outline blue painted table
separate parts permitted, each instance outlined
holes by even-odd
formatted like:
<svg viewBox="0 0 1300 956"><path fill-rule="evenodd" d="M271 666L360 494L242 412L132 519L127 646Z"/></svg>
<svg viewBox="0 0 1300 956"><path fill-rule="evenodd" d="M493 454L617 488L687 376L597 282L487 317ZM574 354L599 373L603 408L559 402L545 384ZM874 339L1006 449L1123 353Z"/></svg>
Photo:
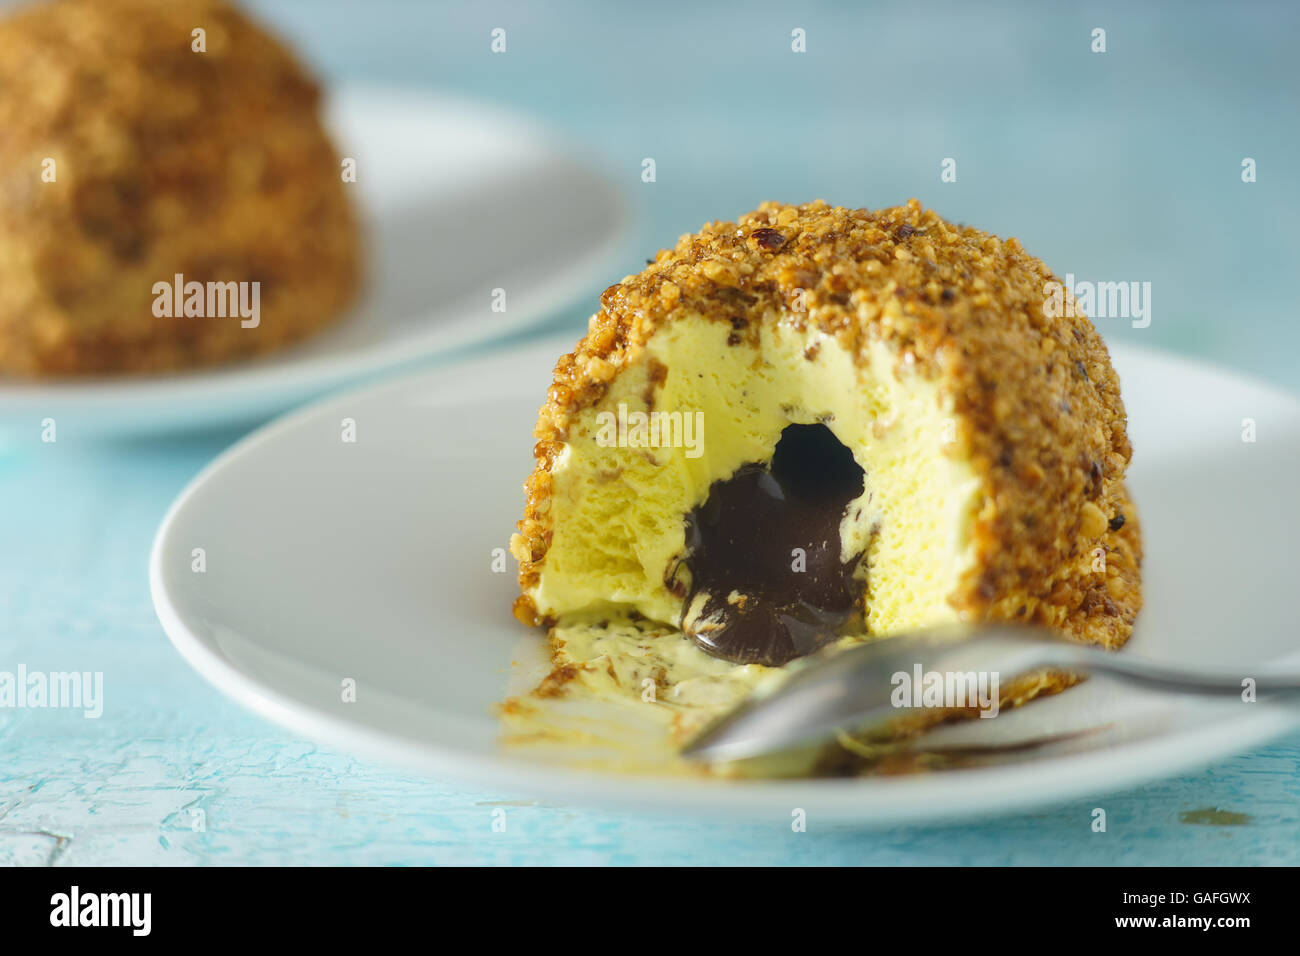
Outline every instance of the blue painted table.
<svg viewBox="0 0 1300 956"><path fill-rule="evenodd" d="M431 85L512 103L561 127L627 187L646 255L706 219L734 215L769 197L883 206L915 195L947 215L1019 237L1062 274L1153 283L1153 322L1141 330L1113 320L1103 332L1205 355L1293 387L1300 386L1300 325L1294 321L1294 263L1300 260L1300 180L1295 169L1300 78L1288 45L1300 22L1295 5L1050 8L746 5L746 13L667 2L647 5L355 3L267 0L256 5L332 79ZM98 444L40 443L37 426L0 444L0 667L104 672L104 716L94 721L66 711L0 709L0 864L193 863L1295 863L1300 861L1300 734L1196 773L1119 794L973 825L867 831L817 825L794 835L786 818L755 826L591 813L404 775L296 739L219 697L174 654L151 612L145 564L153 531L174 494L239 432ZM1247 815L1238 826L1183 822L1184 813L1216 807ZM1109 832L1092 834L1090 810L1108 808ZM490 30L507 30L507 53L489 52ZM581 328L582 309L553 318L551 325ZM940 183L940 162L957 159L958 181ZM1107 29L1107 53L1090 52L1092 29ZM1257 159L1258 182L1241 182L1242 158ZM642 159L656 159L656 182L641 182ZM793 29L805 30L807 53L791 52ZM506 807L506 832L492 831L493 809Z"/></svg>

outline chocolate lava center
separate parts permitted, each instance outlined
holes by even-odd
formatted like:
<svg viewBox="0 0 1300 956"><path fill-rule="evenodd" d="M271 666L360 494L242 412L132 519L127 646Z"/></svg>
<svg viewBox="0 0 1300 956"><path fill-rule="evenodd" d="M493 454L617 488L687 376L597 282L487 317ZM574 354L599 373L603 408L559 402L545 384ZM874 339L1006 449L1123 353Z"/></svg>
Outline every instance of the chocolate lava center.
<svg viewBox="0 0 1300 956"><path fill-rule="evenodd" d="M683 621L683 630L708 654L735 662L780 665L811 652L836 638L858 617L864 583L853 576L862 555L841 563L840 525L848 504L863 493L864 475L851 454L824 425L789 425L783 432L770 464L745 464L729 478L712 483L706 503L686 515L686 565L692 577L682 610L689 611L698 594L707 595L702 610Z"/></svg>

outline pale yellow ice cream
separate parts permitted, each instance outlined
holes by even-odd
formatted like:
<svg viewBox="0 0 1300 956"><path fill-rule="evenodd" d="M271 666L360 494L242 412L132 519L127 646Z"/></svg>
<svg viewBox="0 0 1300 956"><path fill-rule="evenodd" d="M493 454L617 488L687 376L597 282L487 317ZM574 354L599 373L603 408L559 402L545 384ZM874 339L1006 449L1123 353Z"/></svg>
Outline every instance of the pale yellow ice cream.
<svg viewBox="0 0 1300 956"><path fill-rule="evenodd" d="M733 708L756 688L782 680L785 670L755 664L737 665L709 656L674 627L616 617L578 614L551 630L555 671L534 693L509 700L502 709L506 744L523 753L577 767L635 774L750 776L790 776L806 774L816 759L818 748L805 748L761 759L708 765L690 762L678 754L682 743L713 719Z"/></svg>
<svg viewBox="0 0 1300 956"><path fill-rule="evenodd" d="M937 384L911 369L906 359L879 343L861 368L825 333L784 321L764 326L760 344L729 344L727 325L684 316L653 336L638 364L624 369L599 405L584 410L570 427L565 450L552 470L553 539L533 599L540 614L555 617L609 607L635 610L656 622L680 624L683 600L669 591L664 579L685 548L683 516L706 499L711 483L731 476L743 463L769 461L785 426L823 422L851 452L866 476L864 493L847 508L840 530L843 561L866 551L865 613L868 633L878 635L957 619L946 599L972 564L971 523L980 505L979 483L963 456L950 402ZM620 447L609 444L608 422L621 404L630 412L669 412L702 424L693 447Z"/></svg>
<svg viewBox="0 0 1300 956"><path fill-rule="evenodd" d="M960 455L950 406L937 385L919 376L904 359L879 345L870 363L861 368L824 333L781 321L763 329L760 346L728 344L728 326L683 317L652 338L640 363L623 371L600 404L580 414L553 470L552 501L556 529L534 599L540 612L559 619L551 637L559 680L506 709L508 742L576 764L624 772L703 773L678 755L679 746L695 731L732 708L762 682L782 679L781 668L732 663L709 656L679 630L684 603L664 582L685 548L684 515L704 501L713 482L727 478L744 463L767 462L787 425L823 423L849 448L866 476L863 494L847 508L840 528L842 561L864 553L866 637L955 620L958 613L945 601L973 560L969 526L979 505L979 484ZM817 754L806 751L763 761L706 768L720 774L777 776L807 772ZM637 412L679 413L648 426L636 436ZM637 612L649 621L629 621L628 612ZM656 440L657 447L628 447Z"/></svg>

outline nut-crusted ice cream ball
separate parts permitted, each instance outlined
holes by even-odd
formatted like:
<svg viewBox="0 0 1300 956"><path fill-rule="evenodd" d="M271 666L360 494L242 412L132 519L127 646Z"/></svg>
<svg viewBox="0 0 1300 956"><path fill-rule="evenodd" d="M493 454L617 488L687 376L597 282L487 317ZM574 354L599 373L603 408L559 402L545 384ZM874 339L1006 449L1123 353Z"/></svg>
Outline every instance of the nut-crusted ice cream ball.
<svg viewBox="0 0 1300 956"><path fill-rule="evenodd" d="M1131 452L1118 379L1104 344L1086 316L1049 316L1043 301L1052 273L1017 242L948 222L914 202L881 211L769 203L734 222L713 222L607 290L585 338L560 363L536 429L536 469L527 483L527 509L512 544L523 590L515 612L529 624L622 613L681 627L708 654L741 663L781 664L854 630L870 638L946 622L1000 619L1041 623L1077 640L1116 649L1128 639L1141 602L1139 526L1124 481Z"/></svg>
<svg viewBox="0 0 1300 956"><path fill-rule="evenodd" d="M355 294L359 275L359 232L337 155L319 119L320 89L288 49L224 0L57 0L24 8L0 20L0 373L34 376L152 372L213 363L270 351L302 338L337 318Z"/></svg>

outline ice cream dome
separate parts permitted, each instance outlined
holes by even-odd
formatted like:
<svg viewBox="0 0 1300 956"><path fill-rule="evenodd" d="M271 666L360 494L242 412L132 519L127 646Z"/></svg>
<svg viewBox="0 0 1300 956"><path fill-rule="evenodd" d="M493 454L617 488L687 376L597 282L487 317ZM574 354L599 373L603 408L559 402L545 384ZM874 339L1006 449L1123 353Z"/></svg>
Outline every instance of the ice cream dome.
<svg viewBox="0 0 1300 956"><path fill-rule="evenodd" d="M0 27L0 375L22 378L155 374L253 358L297 343L344 317L362 282L363 237L345 169L322 117L323 89L288 46L228 0L61 0L4 7Z"/></svg>
<svg viewBox="0 0 1300 956"><path fill-rule="evenodd" d="M1139 525L1123 481L1131 453L1119 381L1102 340L1087 317L1043 308L1051 272L1017 242L946 221L915 202L879 211L769 202L734 222L711 222L604 292L586 336L559 362L535 431L537 467L526 483L526 509L512 542L522 584L515 614L528 624L629 620L672 626L707 655L739 665L780 665L847 636L875 638L940 623L1001 619L1044 624L1075 640L1116 649L1128 639L1141 602Z"/></svg>

